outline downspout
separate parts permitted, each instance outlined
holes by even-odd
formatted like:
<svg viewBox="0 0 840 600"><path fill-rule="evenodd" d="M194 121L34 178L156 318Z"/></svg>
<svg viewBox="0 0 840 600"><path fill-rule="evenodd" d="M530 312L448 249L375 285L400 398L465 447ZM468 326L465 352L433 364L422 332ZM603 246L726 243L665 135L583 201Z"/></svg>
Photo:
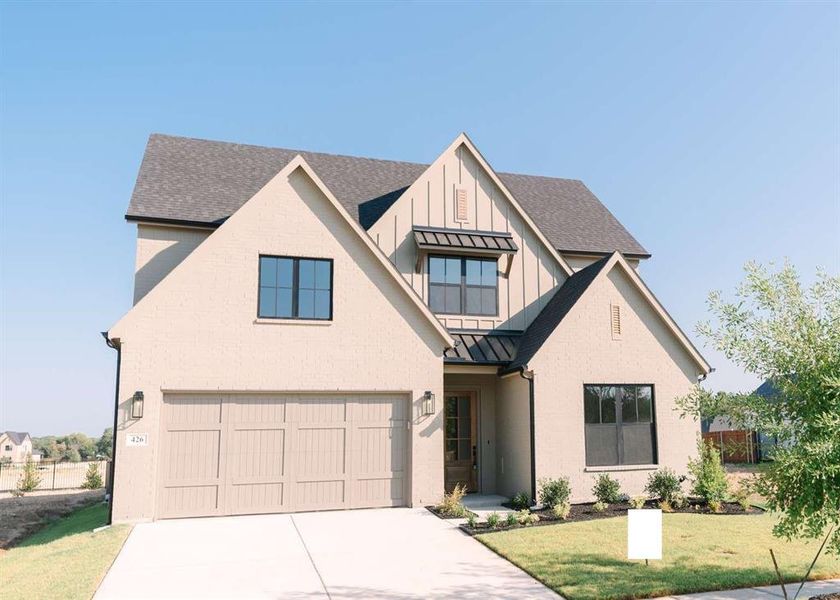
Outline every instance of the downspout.
<svg viewBox="0 0 840 600"><path fill-rule="evenodd" d="M529 382L529 414L530 436L530 463L531 471L530 475L531 491L531 496L534 502L537 502L536 468L535 429L535 405L534 382L534 372L523 367L519 371L520 376Z"/></svg>
<svg viewBox="0 0 840 600"><path fill-rule="evenodd" d="M113 422L112 447L108 495L109 495L108 525L112 524L113 518L114 496L115 470L117 443L118 409L119 411L119 394L121 367L121 345L109 339L108 332L101 332L104 338L108 347L115 349L117 353L117 358L115 384L114 417Z"/></svg>

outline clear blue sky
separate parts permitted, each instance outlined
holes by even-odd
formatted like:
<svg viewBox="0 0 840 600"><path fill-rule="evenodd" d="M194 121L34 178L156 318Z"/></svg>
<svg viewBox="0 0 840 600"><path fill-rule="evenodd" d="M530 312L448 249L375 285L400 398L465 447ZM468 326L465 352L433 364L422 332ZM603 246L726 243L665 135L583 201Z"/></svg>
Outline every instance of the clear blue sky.
<svg viewBox="0 0 840 600"><path fill-rule="evenodd" d="M498 4L146 4L0 4L0 149L2 332L0 427L39 433L100 432L112 419L115 353L99 337L131 306L135 230L123 220L148 134L152 132L413 161L432 161L461 130L468 132L495 169L582 179L654 256L643 268L644 278L692 338L710 289L733 289L747 260L791 260L803 273L812 274L818 265L840 272L840 3ZM708 380L715 388L746 389L755 383L713 352L706 353L718 371Z"/></svg>

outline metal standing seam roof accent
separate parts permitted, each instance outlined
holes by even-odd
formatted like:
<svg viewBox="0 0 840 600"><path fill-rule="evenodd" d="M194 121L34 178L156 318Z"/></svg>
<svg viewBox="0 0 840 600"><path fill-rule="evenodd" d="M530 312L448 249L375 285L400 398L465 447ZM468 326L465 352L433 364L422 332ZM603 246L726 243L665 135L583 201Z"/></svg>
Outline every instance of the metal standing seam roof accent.
<svg viewBox="0 0 840 600"><path fill-rule="evenodd" d="M497 254L504 253L516 253L518 248L510 233L498 232L488 232L473 230L435 228L415 226L413 232L417 246L422 249L466 249L471 251L486 252Z"/></svg>
<svg viewBox="0 0 840 600"><path fill-rule="evenodd" d="M475 364L506 365L515 355L520 334L515 334L488 332L450 332L456 343L455 347L445 350L444 360L445 364Z"/></svg>

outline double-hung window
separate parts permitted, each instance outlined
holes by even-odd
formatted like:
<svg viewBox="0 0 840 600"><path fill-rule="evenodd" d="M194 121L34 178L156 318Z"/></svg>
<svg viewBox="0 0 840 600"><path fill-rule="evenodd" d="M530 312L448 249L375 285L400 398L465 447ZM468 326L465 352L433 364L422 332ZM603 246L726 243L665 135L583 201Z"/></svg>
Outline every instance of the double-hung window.
<svg viewBox="0 0 840 600"><path fill-rule="evenodd" d="M429 256L429 304L432 311L441 314L455 314L493 316L498 315L498 264L496 258L473 258L450 256Z"/></svg>
<svg viewBox="0 0 840 600"><path fill-rule="evenodd" d="M332 260L270 256L260 256L259 273L259 285L258 318L268 318L332 320Z"/></svg>
<svg viewBox="0 0 840 600"><path fill-rule="evenodd" d="M586 459L587 466L600 466L656 464L657 460L656 439L652 385L584 385L584 404Z"/></svg>

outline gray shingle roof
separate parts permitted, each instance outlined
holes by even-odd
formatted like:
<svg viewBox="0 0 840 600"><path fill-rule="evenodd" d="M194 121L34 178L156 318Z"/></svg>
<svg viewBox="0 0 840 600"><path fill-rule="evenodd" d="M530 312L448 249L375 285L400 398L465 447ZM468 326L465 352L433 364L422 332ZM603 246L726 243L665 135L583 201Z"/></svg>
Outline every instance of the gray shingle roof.
<svg viewBox="0 0 840 600"><path fill-rule="evenodd" d="M26 432L21 432L5 431L4 433L8 436L12 443L19 446L25 441L25 439L29 434Z"/></svg>
<svg viewBox="0 0 840 600"><path fill-rule="evenodd" d="M176 221L217 226L237 210L296 155L301 154L351 215L368 229L426 169L428 165L255 146L154 134L149 139L126 216L129 220ZM617 250L625 254L648 256L647 252L587 188L581 181L534 176L499 173L500 178L549 240L561 251L607 253Z"/></svg>
<svg viewBox="0 0 840 600"><path fill-rule="evenodd" d="M606 256L575 273L568 279L564 283L525 330L518 344L515 356L503 370L503 373L509 373L526 366L553 332L562 320L566 316L609 260L611 256Z"/></svg>

